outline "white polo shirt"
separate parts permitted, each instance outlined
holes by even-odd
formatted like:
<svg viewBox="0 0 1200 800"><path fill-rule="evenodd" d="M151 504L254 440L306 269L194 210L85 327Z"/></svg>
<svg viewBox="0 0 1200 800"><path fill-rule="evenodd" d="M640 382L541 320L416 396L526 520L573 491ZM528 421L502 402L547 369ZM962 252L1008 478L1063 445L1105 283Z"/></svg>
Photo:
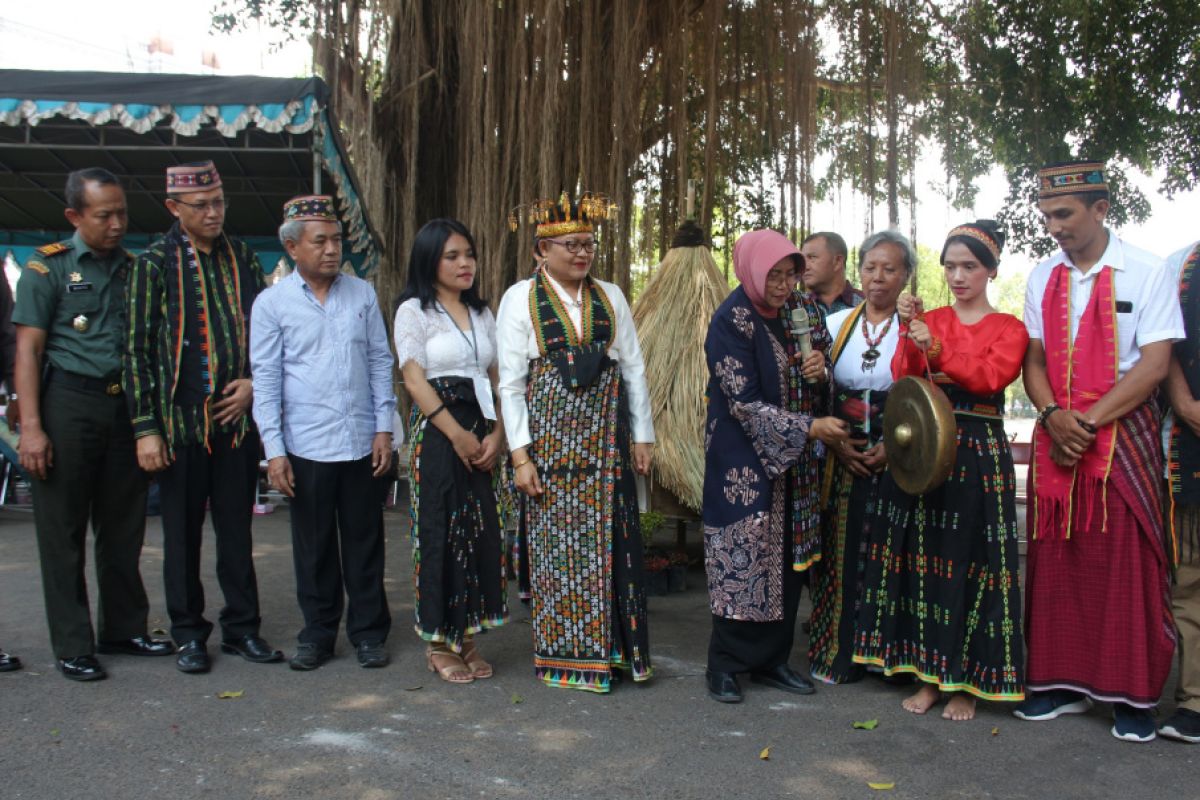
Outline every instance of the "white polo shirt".
<svg viewBox="0 0 1200 800"><path fill-rule="evenodd" d="M1061 263L1070 267L1071 305L1070 333L1073 342L1077 333L1080 320L1090 298L1096 277L1104 266L1112 267L1117 314L1119 377L1123 377L1140 358L1140 347L1159 341L1181 339L1185 336L1177 291L1160 258L1123 241L1108 229L1109 245L1097 263L1086 275L1078 269L1063 250L1036 266L1028 280L1024 312L1024 322L1031 339L1043 340L1042 301L1054 268Z"/></svg>

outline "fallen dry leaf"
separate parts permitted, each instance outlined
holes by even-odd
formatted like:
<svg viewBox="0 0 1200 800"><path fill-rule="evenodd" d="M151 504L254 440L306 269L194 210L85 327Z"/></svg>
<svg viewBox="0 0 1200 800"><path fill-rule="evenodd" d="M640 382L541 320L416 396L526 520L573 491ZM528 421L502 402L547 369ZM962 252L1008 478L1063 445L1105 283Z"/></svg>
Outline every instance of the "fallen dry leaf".
<svg viewBox="0 0 1200 800"><path fill-rule="evenodd" d="M511 703L515 705L523 703L524 699L522 696L514 692L511 696Z"/></svg>
<svg viewBox="0 0 1200 800"><path fill-rule="evenodd" d="M769 760L770 754L770 747L768 746L761 750L758 757L762 760Z"/></svg>
<svg viewBox="0 0 1200 800"><path fill-rule="evenodd" d="M870 730L874 730L879 724L877 719L870 719L872 720L860 721L856 721L851 724L854 729Z"/></svg>
<svg viewBox="0 0 1200 800"><path fill-rule="evenodd" d="M216 696L219 699L235 699L243 697L244 693L244 690L238 690L236 691L226 691L218 692Z"/></svg>
<svg viewBox="0 0 1200 800"><path fill-rule="evenodd" d="M895 788L895 782L868 782L868 785L871 789L879 791L889 791Z"/></svg>
<svg viewBox="0 0 1200 800"><path fill-rule="evenodd" d="M994 726L991 730L991 735L994 736L998 736L1000 732L999 728Z"/></svg>
<svg viewBox="0 0 1200 800"><path fill-rule="evenodd" d="M417 691L423 689L423 685L416 685L414 686L407 687L403 690L408 692Z"/></svg>

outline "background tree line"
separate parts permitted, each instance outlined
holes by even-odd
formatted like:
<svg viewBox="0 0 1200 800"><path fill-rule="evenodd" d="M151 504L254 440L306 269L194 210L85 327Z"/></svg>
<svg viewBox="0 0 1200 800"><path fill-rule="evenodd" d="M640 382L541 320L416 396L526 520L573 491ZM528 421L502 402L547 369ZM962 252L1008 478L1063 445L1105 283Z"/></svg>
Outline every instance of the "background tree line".
<svg viewBox="0 0 1200 800"><path fill-rule="evenodd" d="M810 229L813 204L851 192L866 200L860 230L842 231L848 241L887 224L916 237L914 204L934 200L967 210L976 200L975 180L998 163L1009 175L1009 193L998 215L1008 229L1011 250L1038 255L1051 249L1033 209L1037 165L1084 154L1109 161L1114 189L1113 223L1145 220L1149 202L1128 181L1129 170L1163 169L1168 195L1200 182L1200 4L1192 0L1043 0L826 0L221 0L213 23L224 30L260 18L286 37L309 37L314 49L314 68L327 82L389 259L378 279L384 298L398 290L412 234L429 217L448 215L466 220L478 237L484 290L492 298L530 267L528 226L513 235L506 224L510 208L534 198L587 188L610 193L622 212L604 234L598 272L628 287L630 263L657 264L684 212L688 179L697 181L697 215L725 258L737 233L754 226L773 226L797 238ZM944 177L937 187L917 186L914 164L932 146L941 152Z"/></svg>

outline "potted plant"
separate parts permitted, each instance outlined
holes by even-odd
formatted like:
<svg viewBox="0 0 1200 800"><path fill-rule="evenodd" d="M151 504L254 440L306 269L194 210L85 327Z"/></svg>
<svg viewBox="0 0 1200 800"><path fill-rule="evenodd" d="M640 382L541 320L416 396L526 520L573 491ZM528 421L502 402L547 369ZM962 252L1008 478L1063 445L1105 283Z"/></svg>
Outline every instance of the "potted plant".
<svg viewBox="0 0 1200 800"><path fill-rule="evenodd" d="M647 551L645 559L646 583L647 594L653 596L666 596L670 590L670 581L669 574L670 560L666 555L656 550L651 549Z"/></svg>
<svg viewBox="0 0 1200 800"><path fill-rule="evenodd" d="M640 514L640 521L645 551L644 567L646 575L647 594L651 596L664 596L669 593L669 560L665 553L652 546L653 537L663 526L665 519L664 515L655 511L647 511Z"/></svg>
<svg viewBox="0 0 1200 800"><path fill-rule="evenodd" d="M687 554L681 551L672 551L668 557L668 577L669 591L673 593L687 591L687 573L689 565L689 560Z"/></svg>

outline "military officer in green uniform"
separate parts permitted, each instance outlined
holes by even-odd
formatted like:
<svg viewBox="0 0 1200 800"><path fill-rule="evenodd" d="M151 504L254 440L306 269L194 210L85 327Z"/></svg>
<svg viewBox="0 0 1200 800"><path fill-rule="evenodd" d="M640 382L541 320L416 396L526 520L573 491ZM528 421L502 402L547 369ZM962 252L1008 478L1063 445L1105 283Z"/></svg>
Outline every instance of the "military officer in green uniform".
<svg viewBox="0 0 1200 800"><path fill-rule="evenodd" d="M171 655L174 646L147 637L148 602L138 567L145 529L146 476L138 467L133 432L121 382L125 326L125 285L132 257L120 246L127 226L126 198L117 178L104 169L92 168L74 172L67 178L65 215L77 231L71 239L39 248L29 260L19 280L13 320L18 333L15 378L21 413L20 461L32 478L35 523L51 643L61 673L71 680L96 680L107 676L94 654ZM97 638L93 631L85 578L87 528L92 524L98 589Z"/></svg>

